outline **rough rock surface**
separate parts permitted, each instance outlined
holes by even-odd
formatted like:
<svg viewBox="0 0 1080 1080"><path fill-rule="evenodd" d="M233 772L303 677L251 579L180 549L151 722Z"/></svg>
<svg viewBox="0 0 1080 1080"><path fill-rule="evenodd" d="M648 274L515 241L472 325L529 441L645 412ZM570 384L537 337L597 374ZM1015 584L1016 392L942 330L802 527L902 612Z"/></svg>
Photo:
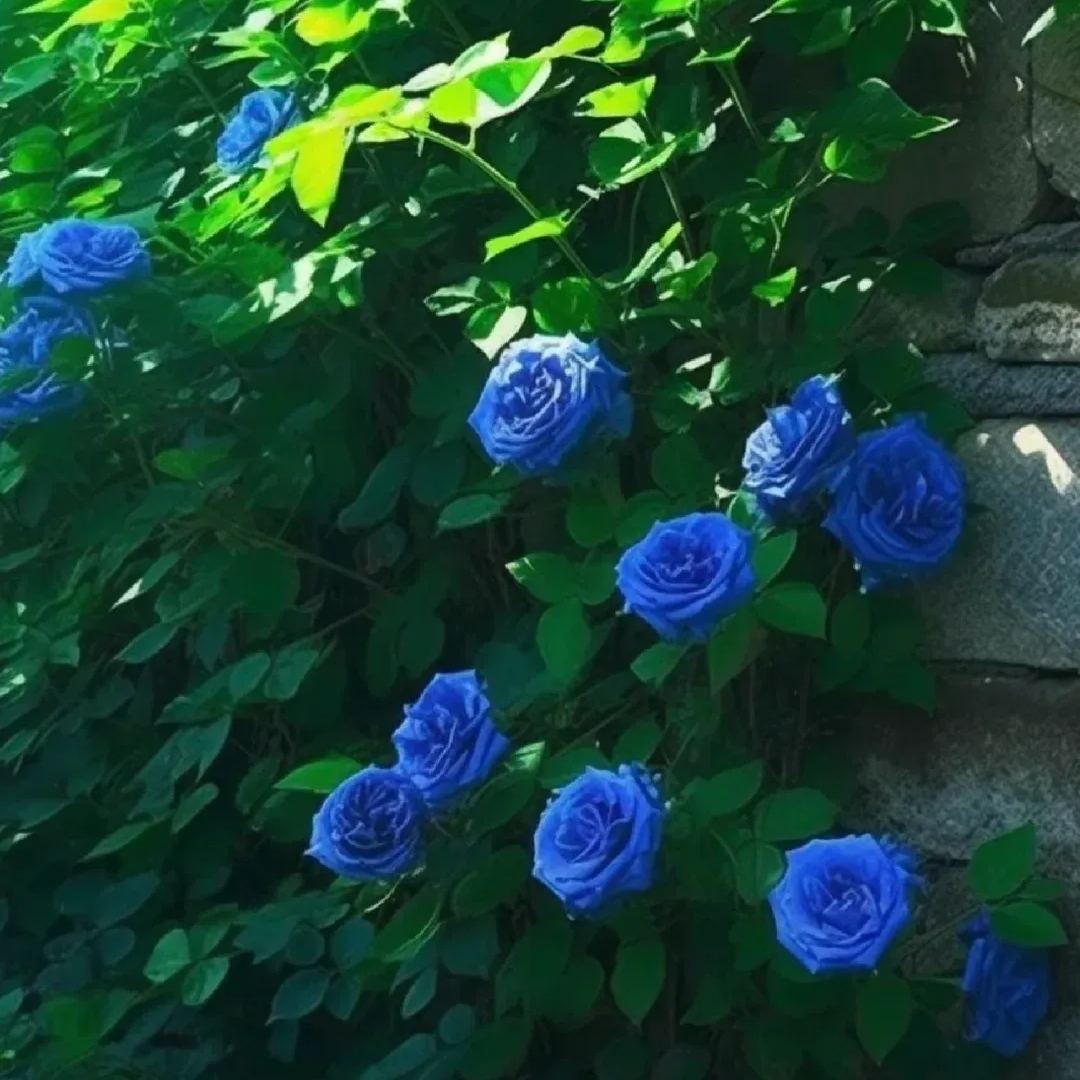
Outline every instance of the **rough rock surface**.
<svg viewBox="0 0 1080 1080"><path fill-rule="evenodd" d="M942 353L926 357L926 370L929 378L954 394L975 418L1080 416L1080 365L1064 364L1000 363L972 353Z"/></svg>
<svg viewBox="0 0 1080 1080"><path fill-rule="evenodd" d="M958 265L966 268L988 270L997 269L1014 256L1050 252L1063 253L1080 252L1080 223L1073 222L1059 224L1049 223L1039 224L1021 232L1007 236L993 242L962 249L956 253L955 260Z"/></svg>
<svg viewBox="0 0 1080 1080"><path fill-rule="evenodd" d="M975 334L980 347L992 358L1015 360L1080 362L1080 254L1043 253L1013 258L988 279L977 302L975 313Z"/></svg>
<svg viewBox="0 0 1080 1080"><path fill-rule="evenodd" d="M970 5L967 14L970 46L958 38L940 39L932 44L941 52L928 59L925 54L913 58L911 71L901 71L897 84L901 96L922 111L959 118L955 128L917 142L896 156L884 184L861 190L860 199L869 199L893 222L914 208L945 199L961 201L970 214L974 241L989 240L1018 231L1040 217L1048 204L1049 188L1031 145L1029 57L1019 41L1046 4L1039 0L1004 0L996 5Z"/></svg>
<svg viewBox="0 0 1080 1080"><path fill-rule="evenodd" d="M974 310L983 282L982 274L953 270L945 273L945 291L927 296L903 296L878 289L856 328L858 336L871 341L893 342L908 339L924 352L956 352L974 348Z"/></svg>
<svg viewBox="0 0 1080 1080"><path fill-rule="evenodd" d="M963 546L950 566L923 591L922 601L928 625L930 655L933 659L998 663L1067 671L1080 670L1080 482L1080 422L1020 419L987 420L961 439L957 448L965 467L973 510Z"/></svg>
<svg viewBox="0 0 1080 1080"><path fill-rule="evenodd" d="M1039 35L1032 46L1032 125L1033 141L1037 157L1046 167L1050 182L1060 191L1074 199L1080 198L1080 143L1076 136L1080 123L1080 66L1076 63L1080 44L1080 29L1066 21Z"/></svg>
<svg viewBox="0 0 1080 1080"><path fill-rule="evenodd" d="M853 759L860 763L859 794L850 819L856 827L896 833L930 859L967 861L974 846L999 833L1032 820L1038 829L1041 857L1054 873L1080 885L1080 800L1075 796L1080 778L1080 687L1069 679L962 674L943 674L939 680L939 716L929 717L915 709L877 704L866 712L853 732Z"/></svg>

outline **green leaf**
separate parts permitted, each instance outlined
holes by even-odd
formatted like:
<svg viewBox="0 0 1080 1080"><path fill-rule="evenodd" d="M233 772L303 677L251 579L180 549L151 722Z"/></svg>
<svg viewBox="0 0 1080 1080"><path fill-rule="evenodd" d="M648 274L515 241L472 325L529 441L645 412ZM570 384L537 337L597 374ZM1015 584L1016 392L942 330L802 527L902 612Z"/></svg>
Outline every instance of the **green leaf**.
<svg viewBox="0 0 1080 1080"><path fill-rule="evenodd" d="M578 115L596 118L612 118L631 117L643 112L656 84L656 76L649 76L630 82L616 82L600 88L582 97L577 106Z"/></svg>
<svg viewBox="0 0 1080 1080"><path fill-rule="evenodd" d="M300 576L296 561L291 555L268 548L257 548L246 552L232 560L226 579L227 592L249 611L268 618L275 618L294 603L300 588Z"/></svg>
<svg viewBox="0 0 1080 1080"><path fill-rule="evenodd" d="M143 971L148 980L156 984L165 982L191 963L191 955L187 934L181 927L169 931L159 939L146 962Z"/></svg>
<svg viewBox="0 0 1080 1080"><path fill-rule="evenodd" d="M794 289L798 273L797 268L793 267L753 286L752 291L754 296L766 302L770 307L777 307L784 303L790 296Z"/></svg>
<svg viewBox="0 0 1080 1080"><path fill-rule="evenodd" d="M572 27L563 33L557 42L540 50L536 55L545 59L555 59L573 56L597 48L604 40L604 32L596 27L584 25Z"/></svg>
<svg viewBox="0 0 1080 1080"><path fill-rule="evenodd" d="M388 923L378 933L375 944L375 953L386 963L399 963L411 959L434 935L438 930L443 898L442 891L432 886L426 886L396 911Z"/></svg>
<svg viewBox="0 0 1080 1080"><path fill-rule="evenodd" d="M844 653L851 654L858 653L865 645L869 637L871 622L870 602L867 596L859 591L853 591L842 598L833 611L830 628L830 641L835 648Z"/></svg>
<svg viewBox="0 0 1080 1080"><path fill-rule="evenodd" d="M1022 899L991 910L991 925L994 933L1004 940L1019 945L1031 947L1051 947L1068 944L1068 939L1060 921L1054 913L1042 905Z"/></svg>
<svg viewBox="0 0 1080 1080"><path fill-rule="evenodd" d="M604 295L589 281L579 277L568 277L545 282L532 295L532 314L539 328L546 333L558 334L571 333L575 330L584 334L599 330L606 320Z"/></svg>
<svg viewBox="0 0 1080 1080"><path fill-rule="evenodd" d="M908 0L892 0L874 10L870 18L859 26L845 52L845 61L849 77L853 83L874 76L888 78L896 67L912 34L913 28L913 18Z"/></svg>
<svg viewBox="0 0 1080 1080"><path fill-rule="evenodd" d="M674 669L690 647L683 645L674 645L663 642L658 642L640 653L631 665L631 670L641 681L658 687Z"/></svg>
<svg viewBox="0 0 1080 1080"><path fill-rule="evenodd" d="M537 630L537 646L547 668L554 678L563 683L570 683L586 663L591 642L591 634L581 601L567 600L548 608L540 619Z"/></svg>
<svg viewBox="0 0 1080 1080"><path fill-rule="evenodd" d="M446 627L442 619L430 612L421 612L411 616L402 629L398 646L398 655L402 664L411 675L418 676L430 667L442 653L445 642Z"/></svg>
<svg viewBox="0 0 1080 1080"><path fill-rule="evenodd" d="M470 817L474 829L479 833L487 832L499 827L517 815L530 800L536 788L536 777L529 772L523 770L499 775L482 790L472 809Z"/></svg>
<svg viewBox="0 0 1080 1080"><path fill-rule="evenodd" d="M610 764L603 754L594 747L588 746L568 748L553 756L544 763L540 770L539 779L541 786L549 790L563 787L581 774L587 767L608 768Z"/></svg>
<svg viewBox="0 0 1080 1080"><path fill-rule="evenodd" d="M860 1042L872 1059L880 1064L907 1032L913 1013L913 1003L910 985L896 974L880 973L859 985L856 994L856 1032Z"/></svg>
<svg viewBox="0 0 1080 1080"><path fill-rule="evenodd" d="M357 916L348 920L336 929L331 940L330 953L334 962L342 972L346 972L364 960L370 951L375 937L375 928L369 921L361 916Z"/></svg>
<svg viewBox="0 0 1080 1080"><path fill-rule="evenodd" d="M163 622L151 626L132 639L117 656L117 659L126 663L143 663L153 657L170 643L182 626L181 622Z"/></svg>
<svg viewBox="0 0 1080 1080"><path fill-rule="evenodd" d="M527 854L519 847L506 847L492 854L475 870L464 877L455 888L452 899L452 905L455 915L465 918L481 915L505 903L515 896L528 877L531 863Z"/></svg>
<svg viewBox="0 0 1080 1080"><path fill-rule="evenodd" d="M752 841L739 848L736 854L736 886L741 897L748 903L754 905L760 903L766 898L783 875L785 862L782 852L771 845L757 841Z"/></svg>
<svg viewBox="0 0 1080 1080"><path fill-rule="evenodd" d="M698 988L691 1005L682 1018L682 1023L694 1026L713 1026L728 1016L734 1005L734 991L733 982L726 972L711 971L706 973Z"/></svg>
<svg viewBox="0 0 1080 1080"><path fill-rule="evenodd" d="M456 493L465 474L467 463L466 447L463 441L457 440L444 445L431 447L421 452L414 463L409 482L410 491L419 503L432 507L440 506Z"/></svg>
<svg viewBox="0 0 1080 1080"><path fill-rule="evenodd" d="M472 1034L476 1027L476 1013L473 1007L461 1002L450 1007L443 1015L439 1022L438 1033L441 1040L448 1045L455 1046L463 1042Z"/></svg>
<svg viewBox="0 0 1080 1080"><path fill-rule="evenodd" d="M755 600L755 612L764 623L788 633L824 638L827 614L826 602L815 586L809 583L793 582L771 586Z"/></svg>
<svg viewBox="0 0 1080 1080"><path fill-rule="evenodd" d="M560 236L564 233L566 226L562 217L555 216L541 219L511 233L491 238L485 241L485 249L484 262L488 262L499 255L525 244L541 239Z"/></svg>
<svg viewBox="0 0 1080 1080"><path fill-rule="evenodd" d="M304 791L327 794L334 790L341 783L361 770L361 764L353 759L343 755L334 755L296 768L276 783L274 787L278 790Z"/></svg>
<svg viewBox="0 0 1080 1080"><path fill-rule="evenodd" d="M545 552L538 552L523 557L506 565L507 569L513 578L540 601L551 604L577 597L579 591L578 568L563 555Z"/></svg>
<svg viewBox="0 0 1080 1080"><path fill-rule="evenodd" d="M790 530L765 539L758 543L753 553L752 560L757 590L763 590L783 571L794 553L798 537L797 531Z"/></svg>
<svg viewBox="0 0 1080 1080"><path fill-rule="evenodd" d="M201 785L189 793L176 808L170 827L171 833L175 835L188 825L197 815L215 800L219 792L218 786L210 782Z"/></svg>
<svg viewBox="0 0 1080 1080"><path fill-rule="evenodd" d="M339 527L345 530L373 527L391 514L396 506L411 466L411 453L404 448L398 447L390 451L372 470L355 501L342 510L338 518Z"/></svg>
<svg viewBox="0 0 1080 1080"><path fill-rule="evenodd" d="M518 1017L500 1019L477 1030L469 1040L467 1053L461 1067L461 1076L466 1080L492 1080L517 1075L517 1070L527 1051L532 1029L530 1020Z"/></svg>
<svg viewBox="0 0 1080 1080"><path fill-rule="evenodd" d="M1036 836L1034 824L1028 823L1012 831L994 838L982 844L974 851L968 869L968 881L972 890L979 899L985 901L998 900L1016 891L1033 874L1036 848Z"/></svg>
<svg viewBox="0 0 1080 1080"><path fill-rule="evenodd" d="M423 1010L431 1002L437 988L437 968L431 967L421 972L407 993L402 1003L401 1014L403 1019L409 1019Z"/></svg>
<svg viewBox="0 0 1080 1080"><path fill-rule="evenodd" d="M204 476L209 469L226 458L231 446L231 441L222 441L193 447L167 450L160 453L153 459L153 464L160 472L181 480L196 480Z"/></svg>
<svg viewBox="0 0 1080 1080"><path fill-rule="evenodd" d="M300 13L294 25L295 34L309 45L318 46L344 41L365 30L371 21L372 11L368 4L358 6L348 0L344 0L336 5L313 3Z"/></svg>
<svg viewBox="0 0 1080 1080"><path fill-rule="evenodd" d="M760 839L772 842L783 842L799 840L826 832L834 824L839 808L821 792L811 788L795 788L778 792L763 799L756 808L755 821L755 831Z"/></svg>
<svg viewBox="0 0 1080 1080"><path fill-rule="evenodd" d="M470 527L497 517L510 501L510 496L507 492L498 494L474 494L457 499L444 508L439 516L437 526L439 531L448 531Z"/></svg>
<svg viewBox="0 0 1080 1080"><path fill-rule="evenodd" d="M228 956L206 958L197 962L186 974L181 987L181 1000L188 1007L198 1007L207 1001L221 985L228 973L230 960Z"/></svg>
<svg viewBox="0 0 1080 1080"><path fill-rule="evenodd" d="M724 621L708 643L707 651L710 691L714 695L743 669L749 659L751 646L758 623L753 608L748 606L737 612Z"/></svg>
<svg viewBox="0 0 1080 1080"><path fill-rule="evenodd" d="M654 721L646 719L637 722L620 734L612 753L612 760L614 764L627 763L647 763L663 739L663 732Z"/></svg>
<svg viewBox="0 0 1080 1080"><path fill-rule="evenodd" d="M96 844L83 858L84 861L114 853L135 840L153 826L155 822L146 821L122 825Z"/></svg>
<svg viewBox="0 0 1080 1080"><path fill-rule="evenodd" d="M692 807L696 818L703 823L713 818L724 816L735 812L751 801L760 789L764 776L764 763L760 760L754 760L745 765L723 771L710 778L700 778L693 781L687 786L684 797Z"/></svg>
<svg viewBox="0 0 1080 1080"><path fill-rule="evenodd" d="M572 492L567 511L567 531L575 543L585 548L596 547L611 539L615 534L617 519L616 512L600 491L592 488L577 488Z"/></svg>
<svg viewBox="0 0 1080 1080"><path fill-rule="evenodd" d="M666 951L663 941L658 938L649 938L639 941L621 944L616 955L615 966L611 978L611 989L615 1002L623 1013L635 1024L639 1025L652 1008L660 994L666 977Z"/></svg>
<svg viewBox="0 0 1080 1080"><path fill-rule="evenodd" d="M311 1013L322 1003L330 982L330 973L320 968L306 968L293 973L279 986L272 1000L270 1014L270 1022L281 1020L297 1020Z"/></svg>
<svg viewBox="0 0 1080 1080"><path fill-rule="evenodd" d="M321 654L317 647L299 641L286 647L274 657L271 669L262 687L262 694L270 700L283 701L291 700L298 692L301 684L314 666Z"/></svg>

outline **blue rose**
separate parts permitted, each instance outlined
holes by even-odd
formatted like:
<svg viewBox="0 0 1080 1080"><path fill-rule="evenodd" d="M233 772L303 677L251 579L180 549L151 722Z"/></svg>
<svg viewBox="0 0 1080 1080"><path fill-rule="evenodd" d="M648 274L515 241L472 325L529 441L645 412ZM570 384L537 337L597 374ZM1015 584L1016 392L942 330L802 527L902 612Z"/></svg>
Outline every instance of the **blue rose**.
<svg viewBox="0 0 1080 1080"><path fill-rule="evenodd" d="M866 834L814 840L788 853L786 873L769 895L779 943L812 973L873 970L891 944L912 919L911 894L920 883L911 854L899 846Z"/></svg>
<svg viewBox="0 0 1080 1080"><path fill-rule="evenodd" d="M94 337L93 326L87 313L63 300L54 297L41 296L22 299L11 323L0 332L0 425L7 426L73 407L84 396L81 384L66 382L50 370L49 361L54 348L63 340L74 337Z"/></svg>
<svg viewBox="0 0 1080 1080"><path fill-rule="evenodd" d="M419 792L409 779L395 770L369 766L343 782L328 796L314 818L309 854L329 869L344 877L362 881L393 878L416 868L424 858L423 828L428 811Z"/></svg>
<svg viewBox="0 0 1080 1080"><path fill-rule="evenodd" d="M404 709L405 718L392 737L398 752L398 770L410 779L431 808L442 808L464 792L487 779L496 764L509 749L510 742L494 723L491 704L479 683L475 670L448 674L437 674L426 687L417 701Z"/></svg>
<svg viewBox="0 0 1080 1080"><path fill-rule="evenodd" d="M774 523L792 522L805 516L818 496L835 485L855 449L856 442L853 422L838 392L834 379L817 376L806 381L795 391L790 404L767 410L767 420L751 434L747 441L743 461L746 472L743 487L753 495L761 514Z"/></svg>
<svg viewBox="0 0 1080 1080"><path fill-rule="evenodd" d="M647 890L654 882L665 811L658 791L650 775L639 765L621 765L617 773L590 767L557 794L545 809L535 833L533 875L559 898L569 914L586 916L600 913L622 896Z"/></svg>
<svg viewBox="0 0 1080 1080"><path fill-rule="evenodd" d="M584 343L571 334L564 337L540 335L510 343L491 372L469 421L490 458L499 465L511 464L527 476L552 472L599 435L627 436L632 424L632 403L625 389L626 374L609 362L597 343Z"/></svg>
<svg viewBox="0 0 1080 1080"><path fill-rule="evenodd" d="M992 933L988 915L984 912L976 916L960 934L969 944L962 985L967 1005L966 1038L987 1045L1003 1056L1014 1057L1023 1050L1048 1011L1050 999L1050 963L1048 950L1022 947L1001 940Z"/></svg>
<svg viewBox="0 0 1080 1080"><path fill-rule="evenodd" d="M229 120L217 141L217 163L225 172L242 173L258 162L268 141L300 119L294 94L278 89L264 89L249 93L242 99L239 107Z"/></svg>
<svg viewBox="0 0 1080 1080"><path fill-rule="evenodd" d="M752 548L752 535L731 522L725 515L715 512L694 514L654 524L645 538L625 551L616 568L617 585L625 601L625 609L643 618L667 641L705 642L723 619L743 605L754 591L755 575L750 560Z"/></svg>
<svg viewBox="0 0 1080 1080"><path fill-rule="evenodd" d="M823 524L852 554L866 591L888 583L916 580L936 571L954 551L965 523L965 494L963 477L956 459L924 429L919 418L907 418L886 429L860 436L852 463L836 491L833 505Z"/></svg>
<svg viewBox="0 0 1080 1080"><path fill-rule="evenodd" d="M20 238L10 259L4 276L7 284L18 288L39 281L57 294L91 295L101 293L114 286L148 277L151 269L150 258L137 231L129 225L116 225L77 219L66 219L49 224Z"/></svg>

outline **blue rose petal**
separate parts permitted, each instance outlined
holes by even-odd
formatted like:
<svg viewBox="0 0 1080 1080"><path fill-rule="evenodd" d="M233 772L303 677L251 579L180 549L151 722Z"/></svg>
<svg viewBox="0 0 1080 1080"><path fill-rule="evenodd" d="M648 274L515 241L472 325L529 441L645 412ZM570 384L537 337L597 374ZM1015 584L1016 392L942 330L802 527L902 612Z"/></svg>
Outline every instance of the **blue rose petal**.
<svg viewBox="0 0 1080 1080"><path fill-rule="evenodd" d="M815 500L839 481L855 449L856 441L853 421L838 392L835 379L817 376L806 381L795 391L790 404L767 410L767 419L747 440L743 462L746 472L743 487L754 496L761 515L773 523L790 523L805 517Z"/></svg>
<svg viewBox="0 0 1080 1080"><path fill-rule="evenodd" d="M982 911L960 933L968 944L962 987L966 998L967 1015L965 1035L968 1040L986 1045L1005 1057L1014 1057L1022 1052L1048 1011L1050 1002L1050 961L1047 949L1026 948L1003 941L992 932L988 915Z"/></svg>
<svg viewBox="0 0 1080 1080"><path fill-rule="evenodd" d="M55 296L36 296L21 300L14 318L0 333L0 379L22 375L16 387L0 391L0 426L9 426L75 407L84 396L82 384L67 382L50 370L49 362L55 346L69 337L94 337L93 325L88 312Z"/></svg>
<svg viewBox="0 0 1080 1080"><path fill-rule="evenodd" d="M398 752L398 770L411 779L430 808L443 808L467 791L487 779L498 762L509 750L510 740L499 731L494 721L491 704L473 670L435 675L415 703L404 708L405 719L392 736Z"/></svg>
<svg viewBox="0 0 1080 1080"><path fill-rule="evenodd" d="M534 835L534 877L557 896L568 913L574 916L595 916L608 910L615 901L629 894L647 891L654 883L665 812L656 783L641 765L623 765L615 772L590 767L558 793L545 810Z"/></svg>
<svg viewBox="0 0 1080 1080"><path fill-rule="evenodd" d="M151 272L150 257L137 231L132 226L63 218L19 239L4 274L5 282L19 288L37 282L58 295L87 296L99 294L111 288L146 278Z"/></svg>
<svg viewBox="0 0 1080 1080"><path fill-rule="evenodd" d="M626 374L610 362L596 343L586 343L571 335L562 337L541 335L515 341L504 350L491 373L469 420L488 456L498 465L512 465L525 475L550 475L596 438L628 436L632 422L632 402L625 388Z"/></svg>
<svg viewBox="0 0 1080 1080"><path fill-rule="evenodd" d="M217 142L217 163L224 171L235 174L243 173L258 162L268 141L298 121L299 113L295 97L291 92L277 89L264 89L251 92L242 99L239 107L226 125Z"/></svg>
<svg viewBox="0 0 1080 1080"><path fill-rule="evenodd" d="M861 435L849 468L839 486L824 525L853 556L866 591L892 583L919 580L940 568L952 554L962 534L965 520L965 491L962 473L956 459L924 429L919 418L908 417L883 430Z"/></svg>
<svg viewBox="0 0 1080 1080"><path fill-rule="evenodd" d="M427 808L419 792L409 779L395 770L369 766L343 782L328 796L314 817L310 845L306 853L340 876L360 881L383 880L400 876L418 867L424 859L423 827L427 817Z"/></svg>
<svg viewBox="0 0 1080 1080"><path fill-rule="evenodd" d="M914 873L911 853L867 834L827 839L815 839L788 853L786 873L769 895L779 943L811 973L873 971L899 934L909 925L912 915L911 900L921 881Z"/></svg>
<svg viewBox="0 0 1080 1080"><path fill-rule="evenodd" d="M672 642L705 642L723 619L738 609L751 597L756 580L750 560L753 542L751 534L732 523L724 514L714 512L693 514L654 524L645 538L625 551L616 568L617 586L624 598L626 610L646 620L664 640Z"/></svg>

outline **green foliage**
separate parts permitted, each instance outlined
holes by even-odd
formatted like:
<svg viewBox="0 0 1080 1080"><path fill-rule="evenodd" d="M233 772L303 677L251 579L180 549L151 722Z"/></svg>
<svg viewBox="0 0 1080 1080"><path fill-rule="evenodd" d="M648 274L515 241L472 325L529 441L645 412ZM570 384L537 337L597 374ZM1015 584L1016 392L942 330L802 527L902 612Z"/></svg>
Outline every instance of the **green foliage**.
<svg viewBox="0 0 1080 1080"><path fill-rule="evenodd" d="M893 227L857 204L896 151L949 125L909 107L888 81L926 33L962 34L962 9L952 4L651 0L495 5L477 0L53 0L6 5L0 16L0 231L5 251L38 224L72 215L131 222L147 237L155 279L101 307L112 345L60 349L50 363L88 389L79 411L7 432L0 446L0 848L3 858L2 1076L282 1076L491 1080L518 1075L687 1078L726 1073L774 1078L860 1075L955 1019L922 999L901 958L856 984L809 978L776 943L765 899L784 871L786 847L837 828L848 792L840 756L813 771L806 751L842 724L857 693L933 708L933 677L920 658L922 623L909 597L859 594L850 564L818 529L764 530L738 490L742 444L763 411L810 374L836 372L859 425L918 410L947 438L965 426L963 409L925 381L920 358L902 343L870 348L857 341L858 316L879 289L934 291L941 277L926 251L957 226L955 207L919 212ZM385 763L387 736L432 673L478 667L516 750L491 780L432 831L424 871L400 883L337 883L303 854L319 798L367 762ZM512 338L537 331L597 336L629 375L636 408L634 438L550 486L489 467L465 423L494 356ZM570 923L530 878L530 837L545 798L589 767L646 761L671 804L658 887L597 923ZM657 518L719 506L756 533L757 596L702 645L668 645L618 610L614 565ZM1034 946L1061 943L1054 880L1034 877L1034 836L1027 826L978 850L969 877L1002 937ZM213 163L221 124L255 86L293 89L304 120L275 137L249 172L228 178Z"/></svg>

